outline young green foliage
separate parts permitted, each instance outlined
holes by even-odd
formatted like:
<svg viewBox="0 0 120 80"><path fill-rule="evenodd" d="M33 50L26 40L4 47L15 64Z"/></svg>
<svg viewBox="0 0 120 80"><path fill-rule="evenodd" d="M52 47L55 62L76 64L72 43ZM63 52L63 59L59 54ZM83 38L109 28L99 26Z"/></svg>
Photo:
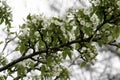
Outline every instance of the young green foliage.
<svg viewBox="0 0 120 80"><path fill-rule="evenodd" d="M17 37L18 41L18 46L14 50L20 53L21 53L21 57L7 64L6 59L3 60L3 63L1 60L1 66L0 71L4 70L9 69L8 73L17 72L17 78L24 79L22 78L26 76L26 74L32 71L36 71L36 70L40 72L40 75L36 75L39 76L34 79L38 78L42 80L49 79L55 79L65 80L70 79L70 75L69 72L64 64L65 60L69 60L72 61L73 59L74 50L78 51L79 56L76 58L80 58L84 61L77 65L79 65L83 68L88 63L92 63L92 62L96 57L98 53L94 44L95 43L99 45L100 47L105 44L110 45L114 44L115 46L114 41L119 37L120 31L120 8L118 4L117 5L118 0L108 0L110 1L104 0L91 0L91 6L87 9L89 10L90 9L89 13L86 13L86 9L69 9L67 13L64 17L60 18L61 17L53 17L48 19L45 17L41 15L33 15L29 14L26 18L27 18L26 23L20 26L20 33ZM7 22L7 18L2 19L1 17L1 23L5 20L6 24L9 24L9 19ZM21 62L25 63L24 65L20 64L17 63ZM0 14L4 15L1 12L0 13ZM118 43L118 48L120 47ZM97 5L96 1L98 1Z"/></svg>

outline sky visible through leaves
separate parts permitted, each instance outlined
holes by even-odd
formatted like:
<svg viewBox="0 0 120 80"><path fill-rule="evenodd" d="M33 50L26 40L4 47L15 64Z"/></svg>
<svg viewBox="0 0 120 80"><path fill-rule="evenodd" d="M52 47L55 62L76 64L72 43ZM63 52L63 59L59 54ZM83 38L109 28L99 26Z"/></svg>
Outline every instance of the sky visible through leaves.
<svg viewBox="0 0 120 80"><path fill-rule="evenodd" d="M48 0L50 1L44 0L7 0L7 2L10 6L12 10L13 16L13 21L12 25L16 26L13 29L13 31L18 31L19 29L19 24L20 26L23 22L24 23L26 17L29 13L34 14L42 14L48 17L55 16L57 16L63 14L68 8L73 6L73 2L71 2L75 0L66 0L63 2L63 0L61 0L61 3L64 3L62 4L62 8L60 14L58 14L58 13L51 10L49 6L49 1L53 2L52 1L54 0ZM110 61L113 63L114 67L119 68L120 64L119 63L118 58L114 58L114 59ZM96 67L102 66L100 67L102 68L98 68L98 71L102 72L102 70L104 67L104 65L102 65L99 63L98 63L94 65L93 68ZM82 72L78 72L81 70L77 70L76 69L77 67L75 66L71 68L73 69L71 70L75 70L73 74L75 74L74 73L78 75L74 76L77 77L79 76L79 73L83 73ZM8 59L10 59L10 60L15 57L17 58L18 55L14 55L16 54L9 56ZM16 46L12 43L11 43L12 45L11 45L7 47L11 47L8 49L7 48L6 52L10 50L9 49L13 49L12 48L13 45ZM1 37L2 35L3 40L8 36L4 34L0 34ZM98 55L97 58L100 60L102 60L103 56L102 58L102 55ZM107 52L103 52L102 54L106 54L106 57L108 57L110 56L105 53ZM60 6L61 8L61 5L56 6L59 8ZM88 73L84 74L82 74L86 76L87 74ZM114 63L113 61L115 60L116 62ZM72 80L77 80L73 78ZM1 26L4 27L4 26L5 25ZM3 48L1 47L0 47L1 49ZM115 73L114 71L113 75ZM1 30L0 32L2 32ZM4 45L3 43L2 45ZM108 53L110 53L109 51ZM8 80L10 80L9 78ZM88 78L87 80L89 80Z"/></svg>

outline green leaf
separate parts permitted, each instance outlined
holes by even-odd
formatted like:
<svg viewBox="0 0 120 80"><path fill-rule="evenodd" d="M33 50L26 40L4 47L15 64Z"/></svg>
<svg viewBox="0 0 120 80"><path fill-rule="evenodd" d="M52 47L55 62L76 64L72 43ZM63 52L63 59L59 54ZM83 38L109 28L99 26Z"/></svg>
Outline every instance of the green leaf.
<svg viewBox="0 0 120 80"><path fill-rule="evenodd" d="M120 34L120 26L117 26L115 29L115 38L118 38Z"/></svg>
<svg viewBox="0 0 120 80"><path fill-rule="evenodd" d="M15 49L15 51L19 51L20 50L18 45Z"/></svg>
<svg viewBox="0 0 120 80"><path fill-rule="evenodd" d="M30 13L27 17L28 20L31 20L31 16Z"/></svg>
<svg viewBox="0 0 120 80"><path fill-rule="evenodd" d="M65 52L64 50L62 54L64 60L65 58L66 60L67 54L66 50Z"/></svg>
<svg viewBox="0 0 120 80"><path fill-rule="evenodd" d="M52 57L50 55L47 59L47 66L50 66L52 63Z"/></svg>
<svg viewBox="0 0 120 80"><path fill-rule="evenodd" d="M84 55L85 59L86 62L90 61L90 59L91 57L89 52L88 52Z"/></svg>
<svg viewBox="0 0 120 80"><path fill-rule="evenodd" d="M120 48L120 43L118 43L118 47Z"/></svg>
<svg viewBox="0 0 120 80"><path fill-rule="evenodd" d="M4 20L2 17L0 20L0 24L1 24L5 21Z"/></svg>
<svg viewBox="0 0 120 80"><path fill-rule="evenodd" d="M70 59L72 59L72 57L71 50L69 48L65 48L62 54L64 60L65 58L66 60L67 54Z"/></svg>
<svg viewBox="0 0 120 80"><path fill-rule="evenodd" d="M96 7L96 14L98 17L100 21L100 23L103 19L103 9L100 5L97 9Z"/></svg>
<svg viewBox="0 0 120 80"><path fill-rule="evenodd" d="M4 76L0 76L0 80L5 80Z"/></svg>
<svg viewBox="0 0 120 80"><path fill-rule="evenodd" d="M0 41L0 44L4 43L2 42L4 41Z"/></svg>
<svg viewBox="0 0 120 80"><path fill-rule="evenodd" d="M22 65L17 65L17 69L18 73L16 74L20 75L21 78L23 78L26 73L26 68Z"/></svg>
<svg viewBox="0 0 120 80"><path fill-rule="evenodd" d="M83 31L88 35L91 35L92 31L91 27L86 27L84 29L83 27Z"/></svg>
<svg viewBox="0 0 120 80"><path fill-rule="evenodd" d="M119 37L120 33L120 26L114 26L113 31L112 29L112 34L111 35L113 39L117 39Z"/></svg>
<svg viewBox="0 0 120 80"><path fill-rule="evenodd" d="M69 32L70 31L74 28L71 26L66 26L66 28Z"/></svg>
<svg viewBox="0 0 120 80"><path fill-rule="evenodd" d="M85 67L87 63L87 61L86 63L85 61L81 63L80 66L81 67Z"/></svg>
<svg viewBox="0 0 120 80"><path fill-rule="evenodd" d="M101 48L103 44L103 41L100 40L99 42L98 40L98 44Z"/></svg>
<svg viewBox="0 0 120 80"><path fill-rule="evenodd" d="M45 43L41 40L39 40L39 47L40 49L43 48L41 49L45 48Z"/></svg>
<svg viewBox="0 0 120 80"><path fill-rule="evenodd" d="M42 64L41 69L41 74L44 75L46 69L44 64L43 66Z"/></svg>
<svg viewBox="0 0 120 80"><path fill-rule="evenodd" d="M56 20L60 22L63 22L63 20L59 18L55 17L52 17L53 20Z"/></svg>
<svg viewBox="0 0 120 80"><path fill-rule="evenodd" d="M34 62L30 62L30 64L29 65L32 70L34 69Z"/></svg>
<svg viewBox="0 0 120 80"><path fill-rule="evenodd" d="M9 26L11 26L10 19L9 21L7 17L5 23L5 24Z"/></svg>
<svg viewBox="0 0 120 80"><path fill-rule="evenodd" d="M4 67L7 63L7 61L4 57L1 62L1 63Z"/></svg>
<svg viewBox="0 0 120 80"><path fill-rule="evenodd" d="M25 51L25 45L22 44L20 47L20 51L22 55Z"/></svg>
<svg viewBox="0 0 120 80"><path fill-rule="evenodd" d="M24 24L19 28L24 29L26 26L26 24Z"/></svg>
<svg viewBox="0 0 120 80"><path fill-rule="evenodd" d="M70 60L72 60L72 52L68 52L68 57L69 55Z"/></svg>

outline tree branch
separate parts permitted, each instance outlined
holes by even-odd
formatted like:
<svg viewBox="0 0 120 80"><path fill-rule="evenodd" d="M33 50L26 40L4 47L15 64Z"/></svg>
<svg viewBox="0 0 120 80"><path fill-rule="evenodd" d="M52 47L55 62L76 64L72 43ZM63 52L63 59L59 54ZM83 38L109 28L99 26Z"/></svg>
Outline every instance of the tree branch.
<svg viewBox="0 0 120 80"><path fill-rule="evenodd" d="M33 53L25 56L21 56L21 57L15 60L0 68L0 72L5 70L18 63L26 59L30 58L39 54L46 53L47 51L47 49L43 49L43 50L36 52ZM82 42L89 42L89 39L88 38L81 41L82 40L74 40L70 42L65 43L61 45L58 47L50 48L50 52L56 52L60 50L60 48L62 48L66 46L70 46L72 44Z"/></svg>
<svg viewBox="0 0 120 80"><path fill-rule="evenodd" d="M94 36L99 29L107 22L105 20L103 23L98 26L94 33L96 33L92 35L88 38L84 39L80 40L82 39L78 40L74 40L70 42L65 43L59 46L60 47L48 48L50 49L49 52L55 52L60 51L60 48L62 48L66 46L70 46L71 44L84 42L88 42L92 40L93 40ZM25 56L21 56L21 57L15 60L0 68L0 72L5 70L18 63L26 59L30 58L39 54L45 53L49 50L46 49L44 49L42 50L37 52L33 52L33 53Z"/></svg>
<svg viewBox="0 0 120 80"><path fill-rule="evenodd" d="M25 56L22 56L19 58L7 64L8 64L0 68L0 72L3 71L20 62L24 60L32 57L38 55L38 54L46 53L48 50L47 49L43 49L44 50L38 51L38 52L34 52L31 54ZM66 47L65 46L70 46L71 44L74 44L74 43L88 42L91 41L91 38L94 38L93 36L95 35L91 35L89 38L83 39L82 40L74 40L70 42L68 42L61 45L59 47L49 48L50 49L50 52L56 52L60 50L60 48ZM100 27L102 27L104 24L102 24L96 29L95 34L98 29L100 29ZM93 40L93 39L92 39Z"/></svg>

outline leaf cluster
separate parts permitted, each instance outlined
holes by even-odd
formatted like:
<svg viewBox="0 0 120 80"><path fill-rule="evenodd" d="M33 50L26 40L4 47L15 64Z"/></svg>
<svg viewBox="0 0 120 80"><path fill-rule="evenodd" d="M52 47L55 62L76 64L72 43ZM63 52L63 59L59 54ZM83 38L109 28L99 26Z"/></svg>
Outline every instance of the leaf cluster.
<svg viewBox="0 0 120 80"><path fill-rule="evenodd" d="M1 64L3 67L0 68L0 72L1 71L7 70L9 76L13 76L14 73L17 72L17 77L14 79L23 79L29 72L37 70L41 74L36 77L35 75L34 77L35 79L39 78L42 80L52 80L63 79L65 80L70 79L70 75L68 69L71 66L67 67L64 64L65 60L76 61L79 59L83 60L82 61L79 65L84 68L87 63L92 63L95 59L98 53L94 44L96 43L100 46L104 45L104 44L118 47L119 48L118 44L115 43L115 40L119 37L120 31L120 9L117 0L112 0L108 1L104 0L90 0L91 4L90 8L84 9L69 9L65 16L63 18L57 17L47 18L41 15L33 15L29 14L27 17L26 23L25 23L21 26L20 27L20 34L16 37L19 39L17 44L19 45L15 48L15 51L19 51L21 53L21 57L9 63L5 62L5 64ZM78 55L75 60L73 57L74 53L75 55L74 51L78 51ZM89 13L86 13L86 10L90 10ZM98 1L97 5L96 1ZM70 64L73 65L73 63Z"/></svg>

